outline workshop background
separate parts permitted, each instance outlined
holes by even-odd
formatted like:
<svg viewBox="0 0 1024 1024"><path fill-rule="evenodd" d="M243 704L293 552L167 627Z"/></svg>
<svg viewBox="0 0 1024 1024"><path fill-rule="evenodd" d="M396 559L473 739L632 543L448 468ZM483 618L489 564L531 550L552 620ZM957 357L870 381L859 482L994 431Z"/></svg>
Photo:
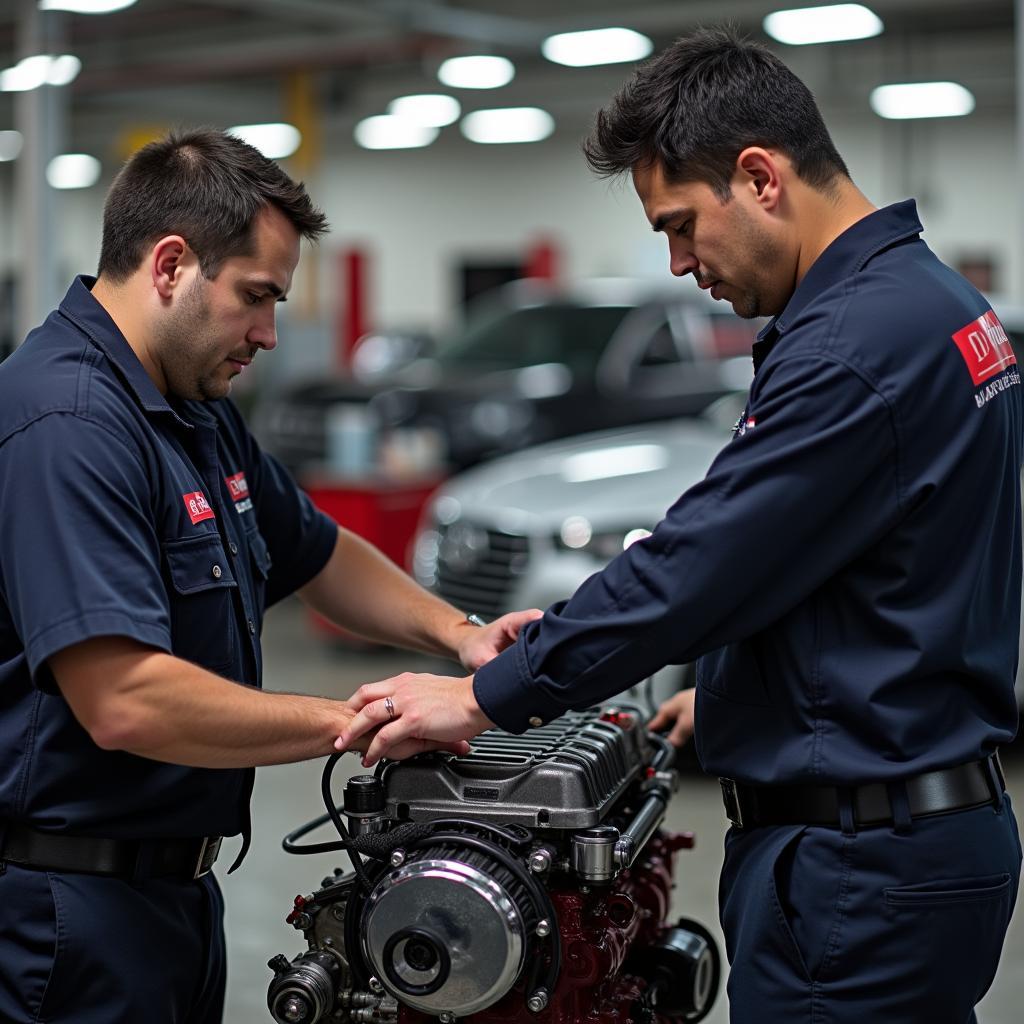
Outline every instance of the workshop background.
<svg viewBox="0 0 1024 1024"><path fill-rule="evenodd" d="M593 118L641 59L695 26L730 21L777 52L810 87L857 184L877 206L916 196L930 246L988 293L1016 345L1024 332L1024 0L873 0L809 18L782 18L769 0L259 0L0 0L0 359L58 302L72 276L96 269L104 192L128 154L171 127L207 124L233 129L302 180L333 225L325 241L304 251L290 300L280 311L279 344L236 381L234 394L260 440L287 463L323 507L465 610L487 612L554 601L654 524L671 499L700 477L728 430L750 376L748 326L669 275L665 238L652 234L629 184L595 180L579 153ZM320 763L260 769L254 796L254 844L243 870L224 878L229 956L227 1024L265 1021L269 956L298 953L302 939L283 922L296 893L310 893L338 862L330 856L287 857L280 836L320 811ZM308 619L294 602L269 615L265 640L267 687L345 697L361 683L433 664L422 658L363 646ZM680 854L675 905L719 933L714 899L725 824L717 781L689 768L670 809L669 824L697 831L697 849ZM1024 926L1018 911L997 977L979 1017L988 1024L1017 1023L1024 994ZM1013 749L1005 756L1011 794L1021 792L1024 764ZM610 28L629 30L587 37L580 52L562 34ZM655 699L686 680L679 670L655 681ZM728 1019L723 994L707 1020Z"/></svg>

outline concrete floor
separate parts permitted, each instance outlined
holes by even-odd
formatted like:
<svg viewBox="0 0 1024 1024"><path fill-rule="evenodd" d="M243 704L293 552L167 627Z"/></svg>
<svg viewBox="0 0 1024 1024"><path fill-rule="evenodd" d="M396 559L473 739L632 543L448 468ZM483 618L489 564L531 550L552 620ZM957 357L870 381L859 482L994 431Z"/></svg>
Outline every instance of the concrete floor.
<svg viewBox="0 0 1024 1024"><path fill-rule="evenodd" d="M340 861L335 855L289 856L280 849L280 837L298 825L321 814L320 779L323 761L267 768L258 771L253 804L254 841L244 867L228 878L224 874L237 849L237 840L231 841L222 853L217 871L226 897L229 971L225 1024L261 1024L271 1020L266 1008L266 992L270 974L265 962L275 953L285 953L289 959L304 948L301 936L283 922L296 894L312 892ZM361 654L338 650L310 635L298 604L287 603L269 614L264 635L267 688L344 698L363 682L384 678L403 670L427 670L427 660L392 652ZM674 912L699 919L720 938L715 896L725 827L717 780L686 774L667 816L669 827L694 831L699 839L696 850L679 854ZM980 1024L1020 1024L1024 1002L1024 912L1018 907L994 986L978 1010ZM1011 793L1024 793L1024 754L1018 747L1004 759ZM724 994L706 1019L709 1024L727 1024L728 1014ZM338 783L362 770L354 756L338 764Z"/></svg>

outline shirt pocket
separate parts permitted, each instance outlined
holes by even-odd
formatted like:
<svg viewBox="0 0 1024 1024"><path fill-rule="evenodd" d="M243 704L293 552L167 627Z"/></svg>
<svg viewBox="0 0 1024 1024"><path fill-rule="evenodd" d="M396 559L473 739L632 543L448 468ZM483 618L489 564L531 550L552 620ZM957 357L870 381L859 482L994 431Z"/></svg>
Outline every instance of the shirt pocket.
<svg viewBox="0 0 1024 1024"><path fill-rule="evenodd" d="M269 550L264 539L258 529L254 527L246 531L246 541L253 567L252 574L254 596L258 613L261 618L265 607L266 586L273 563Z"/></svg>
<svg viewBox="0 0 1024 1024"><path fill-rule="evenodd" d="M170 592L173 654L224 676L241 667L238 633L235 621L233 593L238 585L219 535L204 535L164 541L163 550L171 585Z"/></svg>

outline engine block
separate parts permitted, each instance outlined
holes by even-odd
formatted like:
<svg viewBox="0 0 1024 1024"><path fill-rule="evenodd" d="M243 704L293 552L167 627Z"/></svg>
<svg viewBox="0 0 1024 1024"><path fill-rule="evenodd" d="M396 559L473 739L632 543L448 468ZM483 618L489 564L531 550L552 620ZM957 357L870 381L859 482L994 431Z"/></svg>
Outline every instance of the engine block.
<svg viewBox="0 0 1024 1024"><path fill-rule="evenodd" d="M355 870L326 879L310 897L298 897L287 921L303 933L309 949L292 960L274 956L268 1003L273 1020L292 1024L334 1021L356 1024L451 1024L455 1021L567 1024L587 1019L607 1024L698 1021L709 1011L717 991L721 966L713 937L695 921L667 922L675 854L692 845L692 835L659 830L676 781L672 746L645 729L639 708L622 705L572 712L523 736L492 730L475 739L468 755L427 754L401 762L385 762L374 775L355 776L344 787L344 825L329 793L329 765L324 784L329 814L287 836L284 847L294 853L344 846ZM330 816L340 828L343 843L299 848L295 842Z"/></svg>

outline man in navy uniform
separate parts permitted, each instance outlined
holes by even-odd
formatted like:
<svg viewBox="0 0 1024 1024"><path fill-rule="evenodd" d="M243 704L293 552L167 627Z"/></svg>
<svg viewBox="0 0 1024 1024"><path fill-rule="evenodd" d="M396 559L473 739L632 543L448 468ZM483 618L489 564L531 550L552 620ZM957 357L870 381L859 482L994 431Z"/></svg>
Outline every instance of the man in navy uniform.
<svg viewBox="0 0 1024 1024"><path fill-rule="evenodd" d="M107 197L98 280L78 278L55 313L0 367L0 883L0 1020L78 1024L212 1024L220 1020L224 989L223 906L211 868L223 836L242 833L247 849L253 766L325 756L353 712L340 700L261 691L260 632L264 608L294 592L328 618L368 637L458 659L471 670L507 646L530 613L508 616L484 629L418 587L377 551L314 509L275 460L261 452L227 397L233 378L276 343L275 305L287 297L303 237L315 241L328 227L303 188L250 146L217 130L196 130L145 146L123 169ZM405 753L434 746L414 741Z"/></svg>
<svg viewBox="0 0 1024 1024"><path fill-rule="evenodd" d="M695 714L697 750L706 770L720 776L730 820L719 903L729 956L731 1019L748 1024L801 1021L966 1024L993 978L1017 892L1022 851L995 752L1013 737L1017 721L1013 689L1020 612L1022 404L1019 370L1005 333L985 298L930 253L912 200L877 210L854 185L807 88L770 52L719 29L684 37L641 68L600 115L584 152L601 175L629 174L651 226L667 236L672 271L729 302L742 317L771 316L754 347L755 379L734 436L701 482L681 497L654 531L523 630L515 646L465 680L398 678L362 687L341 746L384 722L365 756L368 764L412 737L453 742L495 723L517 732L611 696L665 664L699 659ZM694 718L693 691L673 698L653 721L682 743ZM398 719L385 724L383 697L390 697Z"/></svg>

